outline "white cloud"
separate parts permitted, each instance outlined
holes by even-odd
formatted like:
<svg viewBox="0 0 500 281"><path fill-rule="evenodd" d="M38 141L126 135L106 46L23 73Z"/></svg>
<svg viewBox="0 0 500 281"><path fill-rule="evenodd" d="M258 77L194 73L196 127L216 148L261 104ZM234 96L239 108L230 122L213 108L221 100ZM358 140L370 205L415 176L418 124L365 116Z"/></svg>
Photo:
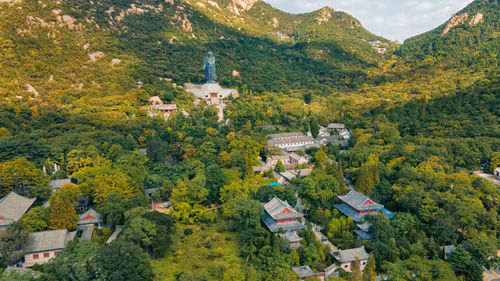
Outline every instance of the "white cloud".
<svg viewBox="0 0 500 281"><path fill-rule="evenodd" d="M297 13L309 12L320 8L324 6L328 6L332 7L336 10L342 10L352 15L360 20L365 28L378 35L381 35L389 39L402 41L405 39L437 27L450 18L452 14L458 12L473 0L362 0L264 0L275 6L288 12Z"/></svg>

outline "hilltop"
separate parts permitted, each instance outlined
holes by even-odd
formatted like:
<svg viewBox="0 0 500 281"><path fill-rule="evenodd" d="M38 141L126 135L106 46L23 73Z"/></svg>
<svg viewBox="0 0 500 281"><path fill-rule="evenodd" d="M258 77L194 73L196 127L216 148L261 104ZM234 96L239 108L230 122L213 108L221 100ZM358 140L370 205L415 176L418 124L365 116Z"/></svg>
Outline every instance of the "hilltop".
<svg viewBox="0 0 500 281"><path fill-rule="evenodd" d="M368 80L365 69L376 66L383 58L368 42L376 39L390 46L390 42L366 31L357 20L344 13L325 8L315 12L299 15L287 14L261 1L207 2L149 0L145 1L74 0L62 1L5 1L1 3L0 24L2 51L0 55L0 96L11 100L22 99L45 102L49 104L74 105L83 110L85 104L100 104L117 107L124 103L113 98L131 91L138 80L145 82L145 90L165 92L172 99L175 95L177 85L187 82L198 82L202 81L201 64L206 51L213 50L218 60L220 83L238 87L247 87L255 91L284 91L294 89L315 89L326 91L355 88ZM136 101L132 98L127 104L131 107Z"/></svg>
<svg viewBox="0 0 500 281"><path fill-rule="evenodd" d="M498 55L500 51L500 40L498 40L500 33L500 5L498 0L476 0L460 11L455 14L446 22L432 30L420 35L407 39L397 53L405 59L425 61L433 60L442 66L467 67L474 66L490 68L491 70L498 69Z"/></svg>

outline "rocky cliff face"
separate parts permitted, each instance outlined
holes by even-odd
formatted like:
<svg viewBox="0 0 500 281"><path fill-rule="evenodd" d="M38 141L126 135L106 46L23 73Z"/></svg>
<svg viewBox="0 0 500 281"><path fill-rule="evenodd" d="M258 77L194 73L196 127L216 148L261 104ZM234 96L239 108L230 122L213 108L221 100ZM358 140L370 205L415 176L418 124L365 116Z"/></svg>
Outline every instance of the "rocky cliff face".
<svg viewBox="0 0 500 281"><path fill-rule="evenodd" d="M447 23L441 35L442 38L445 35L453 28L468 21L469 17L468 13L464 13L462 14L453 16ZM478 13L470 19L469 24L471 26L475 26L481 22L483 21L483 14L479 13Z"/></svg>
<svg viewBox="0 0 500 281"><path fill-rule="evenodd" d="M231 4L227 6L227 10L228 10L232 13L238 15L240 15L245 12L251 9L253 6L258 0L233 0Z"/></svg>

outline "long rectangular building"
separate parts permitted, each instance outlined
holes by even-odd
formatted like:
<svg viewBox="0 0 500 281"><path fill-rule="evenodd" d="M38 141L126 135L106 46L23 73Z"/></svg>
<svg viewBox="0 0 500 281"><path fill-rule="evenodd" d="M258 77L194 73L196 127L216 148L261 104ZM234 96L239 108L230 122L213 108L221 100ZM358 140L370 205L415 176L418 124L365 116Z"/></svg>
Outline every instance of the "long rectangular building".
<svg viewBox="0 0 500 281"><path fill-rule="evenodd" d="M266 136L271 139L268 140L268 146L273 146L278 147L283 149L292 148L306 148L315 144L315 142L312 136L307 136L300 132L292 132L288 133L270 134Z"/></svg>

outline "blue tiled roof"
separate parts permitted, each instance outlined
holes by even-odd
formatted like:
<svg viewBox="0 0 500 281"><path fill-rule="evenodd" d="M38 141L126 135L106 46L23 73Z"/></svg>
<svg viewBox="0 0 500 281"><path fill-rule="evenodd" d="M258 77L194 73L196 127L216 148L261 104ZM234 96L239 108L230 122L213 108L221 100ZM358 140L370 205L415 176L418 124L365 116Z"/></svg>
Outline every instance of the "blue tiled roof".
<svg viewBox="0 0 500 281"><path fill-rule="evenodd" d="M364 215L359 214L351 208L348 206L344 204L336 204L333 206L337 209L343 214L348 217L350 217L356 222L360 222L363 216Z"/></svg>
<svg viewBox="0 0 500 281"><path fill-rule="evenodd" d="M391 219L394 215L394 213L384 208L381 209L381 210L385 216L389 219Z"/></svg>
<svg viewBox="0 0 500 281"><path fill-rule="evenodd" d="M374 239L373 234L364 232L365 231L359 230L354 230L354 231L360 239L361 238L363 241L368 240L372 240Z"/></svg>

